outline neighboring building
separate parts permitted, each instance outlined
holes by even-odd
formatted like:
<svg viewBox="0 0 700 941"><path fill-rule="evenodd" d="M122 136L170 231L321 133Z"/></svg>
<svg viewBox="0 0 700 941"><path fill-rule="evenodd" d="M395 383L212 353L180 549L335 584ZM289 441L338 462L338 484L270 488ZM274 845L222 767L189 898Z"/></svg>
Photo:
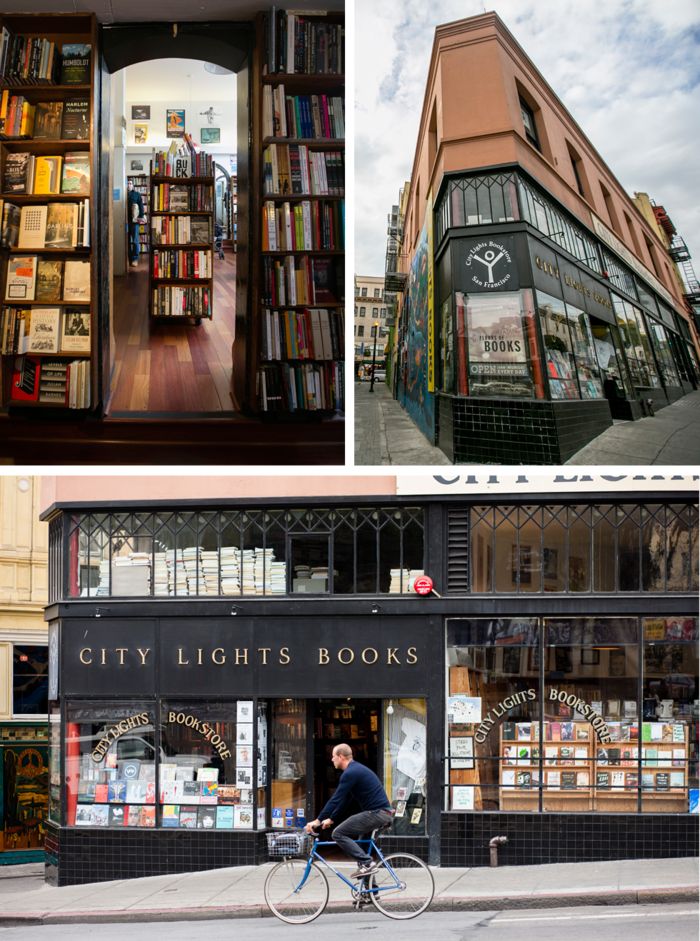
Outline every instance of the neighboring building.
<svg viewBox="0 0 700 941"><path fill-rule="evenodd" d="M700 375L696 336L690 329L683 291L657 227L643 216L538 70L496 14L490 13L437 27L408 194L400 269L407 275L401 311L397 396L420 429L456 462L561 464L617 419L635 419L658 410L698 387Z"/></svg>
<svg viewBox="0 0 700 941"><path fill-rule="evenodd" d="M396 391L398 379L395 368L399 339L399 332L396 328L401 299L406 280L406 273L401 269L405 266L400 262L400 256L405 255L404 240L404 232L405 212L409 189L408 182L400 190L398 204L394 205L388 217L386 254L385 261L385 290L384 295L387 306L388 341L387 346L387 377L391 389Z"/></svg>
<svg viewBox="0 0 700 941"><path fill-rule="evenodd" d="M356 374L360 367L372 364L374 349L374 325L378 324L376 355L376 362L383 366L385 359L385 347L387 332L387 305L384 299L384 277L356 275L354 280L355 284L354 346L355 350L355 366Z"/></svg>
<svg viewBox="0 0 700 941"><path fill-rule="evenodd" d="M62 787L52 790L47 841L47 879L59 885L266 862L266 830L297 826L317 813L337 781L328 761L333 744L349 739L359 759L377 769L397 813L384 848L408 850L442 866L489 865L489 839L506 834L498 859L508 865L599 859L695 855L698 847L698 509L692 474L618 475L496 472L479 475L373 477L47 478L43 513L50 531L49 638L58 653L49 677L53 775ZM425 597L414 592L421 572L432 578L434 591Z"/></svg>
<svg viewBox="0 0 700 941"><path fill-rule="evenodd" d="M44 611L47 600L47 525L39 521L39 480L30 477L0 476L0 865L42 859L48 800L48 737L47 714L48 675L47 634Z"/></svg>

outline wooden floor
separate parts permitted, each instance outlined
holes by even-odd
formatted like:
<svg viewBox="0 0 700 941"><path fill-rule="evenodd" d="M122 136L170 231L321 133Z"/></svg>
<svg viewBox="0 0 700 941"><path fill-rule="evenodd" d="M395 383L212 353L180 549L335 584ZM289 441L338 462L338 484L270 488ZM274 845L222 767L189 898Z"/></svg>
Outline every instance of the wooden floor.
<svg viewBox="0 0 700 941"><path fill-rule="evenodd" d="M112 394L106 413L114 417L131 413L167 414L200 413L232 413L233 407L230 390L232 365L232 346L235 324L236 255L228 248L224 260L214 258L214 289L213 320L203 320L200 326L185 322L148 321L148 255L142 255L137 268L129 268L126 275L113 278L115 363L112 381Z"/></svg>

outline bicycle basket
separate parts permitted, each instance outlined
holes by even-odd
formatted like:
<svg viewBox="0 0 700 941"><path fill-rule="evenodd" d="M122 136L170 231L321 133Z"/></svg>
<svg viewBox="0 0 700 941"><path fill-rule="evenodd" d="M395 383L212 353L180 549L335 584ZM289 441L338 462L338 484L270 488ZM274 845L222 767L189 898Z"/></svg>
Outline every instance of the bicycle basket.
<svg viewBox="0 0 700 941"><path fill-rule="evenodd" d="M270 858L295 857L304 857L308 856L310 848L311 836L303 832L283 832L279 833L271 832L267 832L268 853Z"/></svg>

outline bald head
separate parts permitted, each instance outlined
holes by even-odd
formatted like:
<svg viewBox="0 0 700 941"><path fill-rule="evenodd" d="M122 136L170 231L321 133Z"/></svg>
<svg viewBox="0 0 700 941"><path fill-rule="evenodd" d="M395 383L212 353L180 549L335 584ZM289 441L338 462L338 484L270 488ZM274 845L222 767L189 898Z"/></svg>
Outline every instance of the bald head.
<svg viewBox="0 0 700 941"><path fill-rule="evenodd" d="M334 747L332 754L332 762L335 768L344 771L347 766L353 759L353 753L351 747L346 744L342 743Z"/></svg>

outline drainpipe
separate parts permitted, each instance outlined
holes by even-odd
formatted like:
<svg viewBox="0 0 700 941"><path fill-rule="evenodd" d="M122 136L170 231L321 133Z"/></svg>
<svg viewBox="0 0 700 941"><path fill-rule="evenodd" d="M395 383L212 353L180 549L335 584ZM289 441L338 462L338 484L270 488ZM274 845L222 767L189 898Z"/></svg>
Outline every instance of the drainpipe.
<svg viewBox="0 0 700 941"><path fill-rule="evenodd" d="M490 867L498 867L498 846L504 845L508 843L508 839L507 836L495 836L489 841L490 857Z"/></svg>

